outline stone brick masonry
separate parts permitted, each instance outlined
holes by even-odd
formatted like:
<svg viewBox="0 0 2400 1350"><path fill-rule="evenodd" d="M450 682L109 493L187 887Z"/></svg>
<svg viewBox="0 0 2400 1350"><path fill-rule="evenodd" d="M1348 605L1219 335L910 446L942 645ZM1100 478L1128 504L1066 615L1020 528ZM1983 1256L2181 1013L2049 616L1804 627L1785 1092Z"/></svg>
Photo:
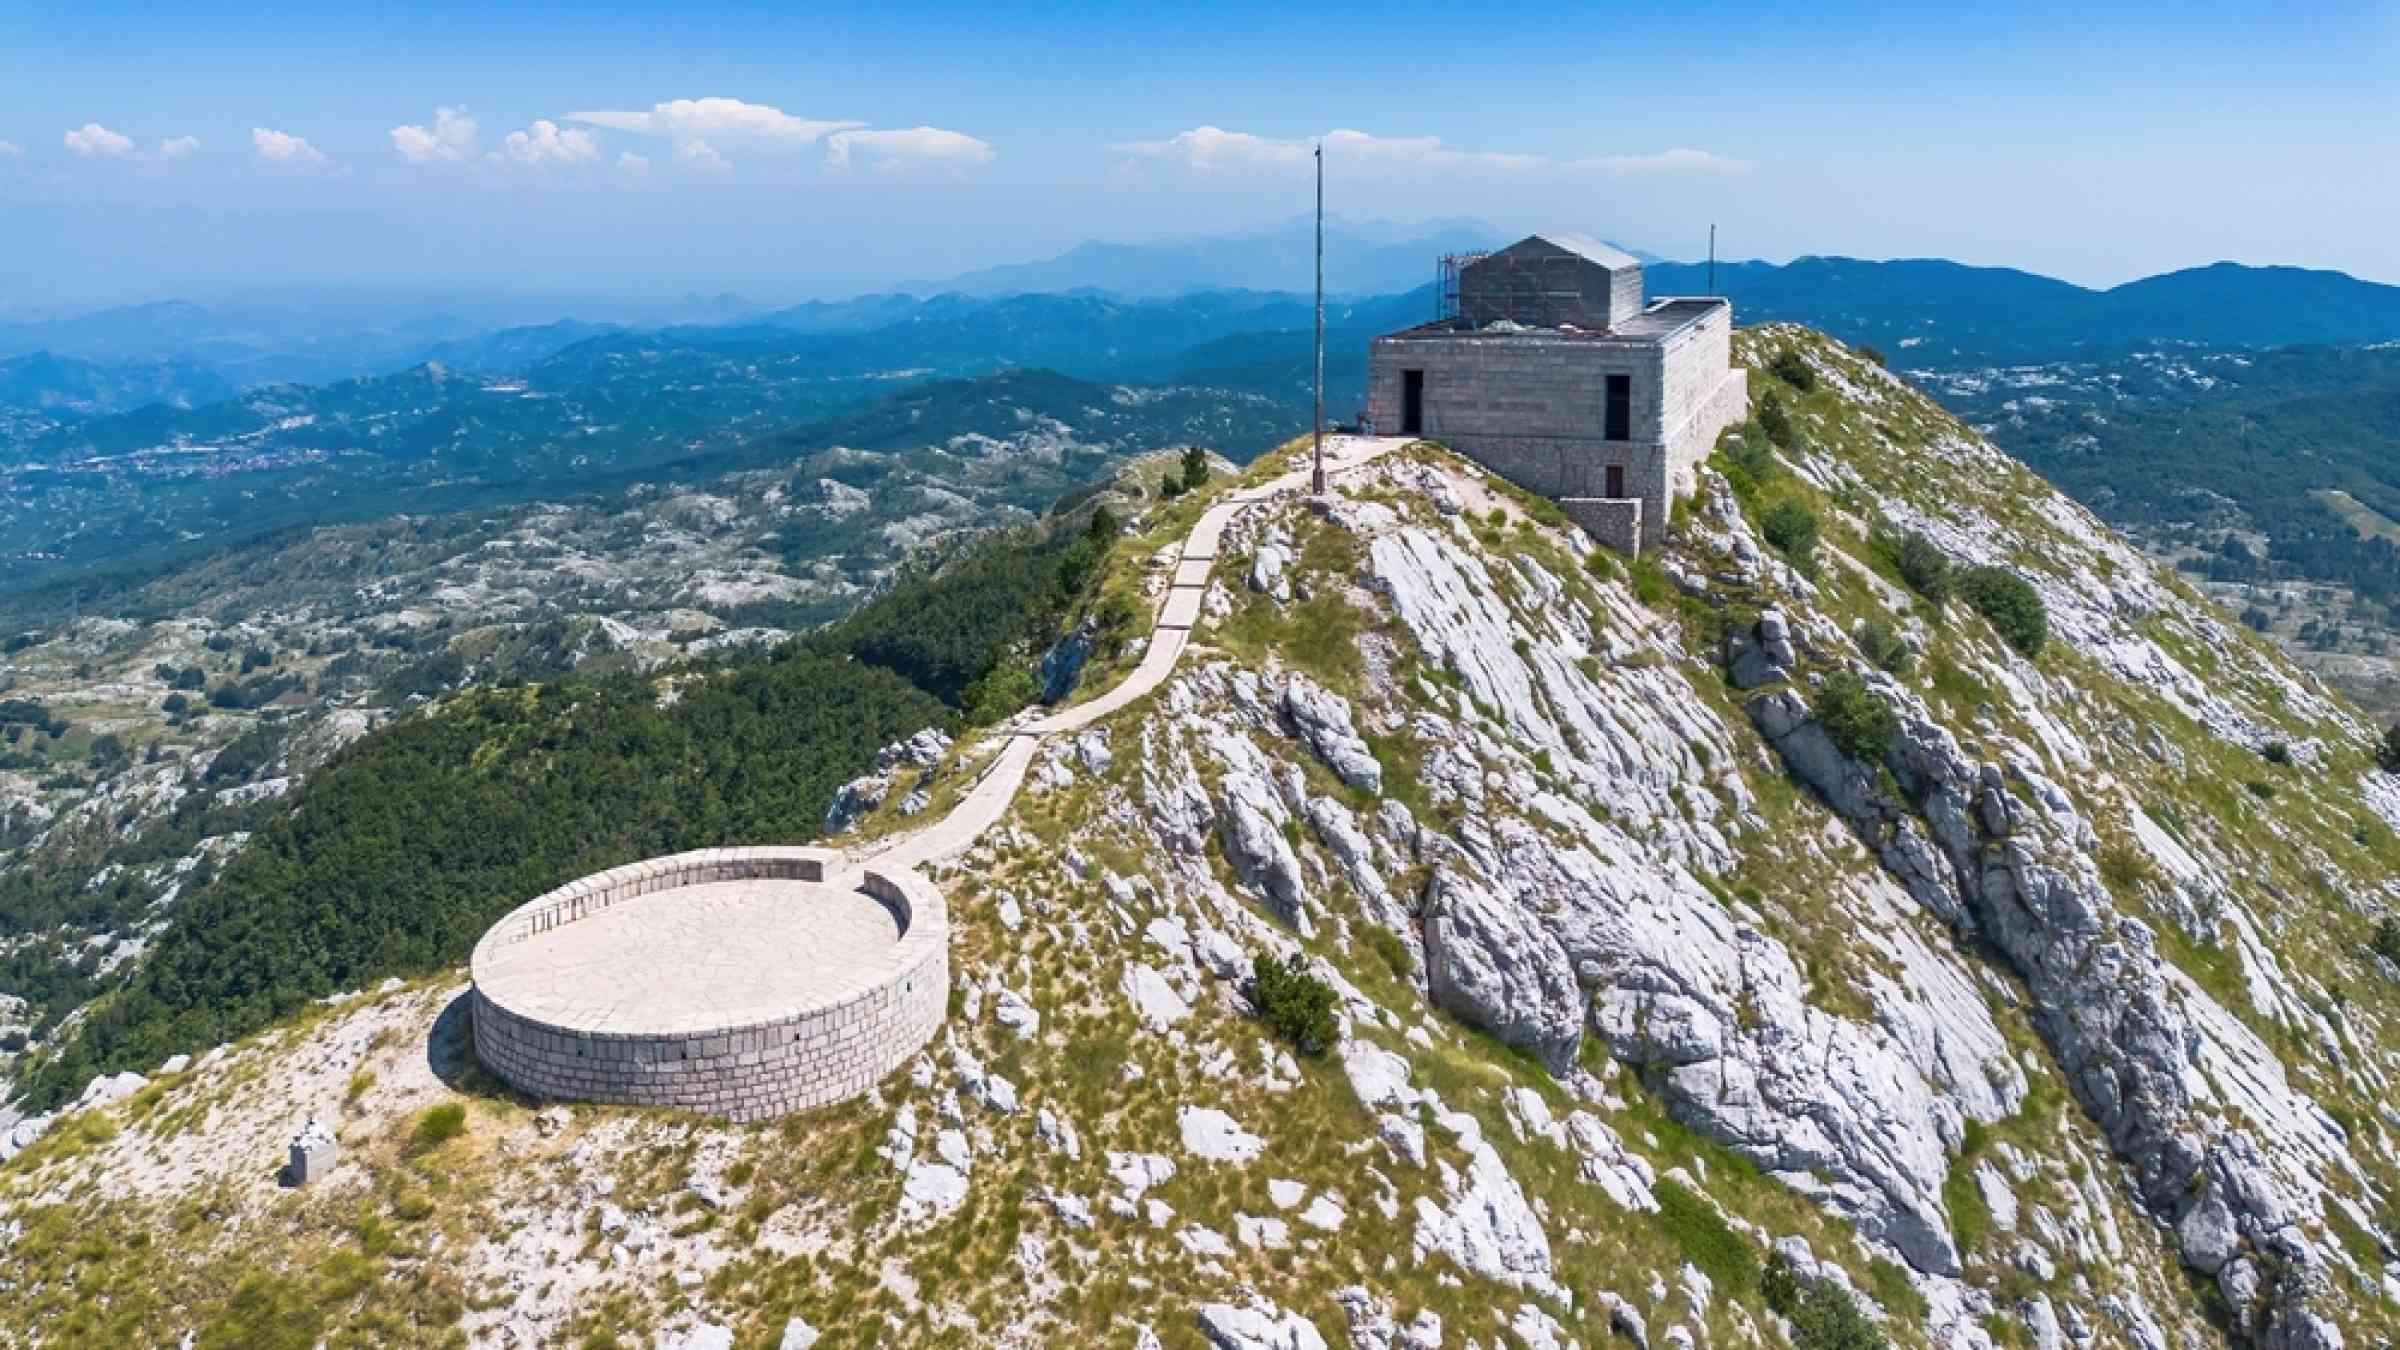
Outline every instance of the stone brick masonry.
<svg viewBox="0 0 2400 1350"><path fill-rule="evenodd" d="M843 877L888 910L899 934L862 979L851 979L838 997L771 1017L716 1025L683 1009L659 1009L652 1029L620 1009L606 1030L557 1025L511 1009L485 976L502 946L538 940L541 934L642 896L717 883L763 879L824 882L840 856L820 849L758 848L704 850L610 869L538 898L496 923L476 949L473 1036L479 1059L515 1088L537 1098L682 1108L748 1122L860 1095L927 1044L947 1014L949 923L939 889L911 870L872 866ZM741 942L741 932L727 932L724 941Z"/></svg>

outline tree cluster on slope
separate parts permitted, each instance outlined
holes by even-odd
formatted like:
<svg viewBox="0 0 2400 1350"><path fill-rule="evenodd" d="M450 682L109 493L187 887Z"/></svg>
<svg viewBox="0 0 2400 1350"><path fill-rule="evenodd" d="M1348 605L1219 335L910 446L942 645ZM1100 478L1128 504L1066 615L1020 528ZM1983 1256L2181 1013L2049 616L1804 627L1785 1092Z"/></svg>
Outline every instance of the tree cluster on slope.
<svg viewBox="0 0 2400 1350"><path fill-rule="evenodd" d="M833 793L888 743L956 716L969 692L1050 632L1092 579L1114 536L1114 521L1102 517L1012 533L906 582L847 621L763 657L742 658L663 682L627 675L468 691L361 738L258 821L249 843L172 918L126 984L108 994L27 1084L32 1103L54 1105L99 1071L147 1070L164 1058L256 1030L329 993L439 969L463 959L482 930L512 906L584 873L658 854L731 843L797 843L816 836ZM67 896L25 897L52 914ZM62 972L61 994L89 990Z"/></svg>

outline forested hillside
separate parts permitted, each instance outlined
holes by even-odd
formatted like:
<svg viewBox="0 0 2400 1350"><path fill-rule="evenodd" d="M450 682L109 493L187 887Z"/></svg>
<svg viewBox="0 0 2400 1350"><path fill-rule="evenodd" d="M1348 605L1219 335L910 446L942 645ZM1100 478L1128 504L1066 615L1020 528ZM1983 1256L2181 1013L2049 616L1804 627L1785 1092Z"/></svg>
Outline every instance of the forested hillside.
<svg viewBox="0 0 2400 1350"><path fill-rule="evenodd" d="M1101 495L1071 512L981 541L944 566L923 568L844 622L772 653L662 673L471 689L356 742L264 818L218 876L178 909L123 988L108 995L26 1082L30 1105L54 1105L99 1072L141 1067L254 1030L327 994L458 962L489 922L527 898L587 872L657 854L728 843L800 843L818 835L837 787L866 768L879 748L927 726L1005 716L1036 696L1032 663L1062 630L1115 536Z"/></svg>

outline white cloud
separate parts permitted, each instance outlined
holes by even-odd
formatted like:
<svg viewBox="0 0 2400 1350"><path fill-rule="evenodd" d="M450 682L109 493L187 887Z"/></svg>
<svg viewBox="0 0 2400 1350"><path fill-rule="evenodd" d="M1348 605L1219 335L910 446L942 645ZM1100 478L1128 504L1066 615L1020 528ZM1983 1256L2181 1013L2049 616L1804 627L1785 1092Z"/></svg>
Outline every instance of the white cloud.
<svg viewBox="0 0 2400 1350"><path fill-rule="evenodd" d="M536 119L528 129L509 133L504 139L500 150L486 158L495 161L503 160L529 166L570 165L595 162L601 154L597 140L590 132L571 128L562 130L557 124L546 119Z"/></svg>
<svg viewBox="0 0 2400 1350"><path fill-rule="evenodd" d="M1678 148L1647 155L1623 155L1591 157L1570 161L1568 167L1578 168L1593 167L1620 174L1687 173L1717 175L1744 174L1754 167L1751 162L1696 149Z"/></svg>
<svg viewBox="0 0 2400 1350"><path fill-rule="evenodd" d="M1320 140L1330 162L1384 168L1480 168L1509 170L1536 167L1545 162L1541 155L1462 151L1446 146L1436 137L1383 137L1352 129L1336 129L1319 138L1283 139L1203 125L1163 140L1118 143L1109 148L1117 153L1136 158L1175 162L1203 172L1231 169L1292 168L1307 164Z"/></svg>
<svg viewBox="0 0 2400 1350"><path fill-rule="evenodd" d="M880 172L895 172L916 165L964 168L988 163L996 156L991 144L963 133L927 126L903 130L842 130L826 136L826 167L837 171L849 169L854 162L865 162Z"/></svg>
<svg viewBox="0 0 2400 1350"><path fill-rule="evenodd" d="M1284 139L1202 125L1163 140L1118 143L1108 148L1131 159L1170 162L1200 172L1259 169L1291 169L1306 166L1316 143L1323 143L1330 171L1470 170L1517 171L1552 169L1620 174L1740 174L1753 167L1749 162L1698 149L1678 148L1652 154L1593 156L1561 161L1541 154L1458 150L1433 137L1384 137L1350 129L1335 129L1316 139Z"/></svg>
<svg viewBox="0 0 2400 1350"><path fill-rule="evenodd" d="M320 167L330 163L330 158L314 147L304 138L276 130L254 127L252 137L257 156L262 162L297 167Z"/></svg>
<svg viewBox="0 0 2400 1350"><path fill-rule="evenodd" d="M702 172L719 175L730 174L732 166L707 142L699 140L687 140L676 146L676 160L687 167Z"/></svg>
<svg viewBox="0 0 2400 1350"><path fill-rule="evenodd" d="M592 110L569 113L565 121L629 132L673 138L686 143L699 142L703 137L744 138L795 145L809 145L834 132L865 126L856 121L802 119L771 106L722 97L663 101L647 111Z"/></svg>
<svg viewBox="0 0 2400 1350"><path fill-rule="evenodd" d="M64 145L71 151L80 156L124 157L134 150L133 140L96 122L87 122L83 127L64 133Z"/></svg>
<svg viewBox="0 0 2400 1350"><path fill-rule="evenodd" d="M23 153L21 147L12 142L0 140L0 158L19 158Z"/></svg>
<svg viewBox="0 0 2400 1350"><path fill-rule="evenodd" d="M396 151L409 163L459 162L474 156L478 141L478 126L462 107L438 107L432 126L408 124L392 128L389 134Z"/></svg>
<svg viewBox="0 0 2400 1350"><path fill-rule="evenodd" d="M180 159L193 153L199 149L201 143L197 137L186 135L161 140L156 153L158 158L165 160Z"/></svg>
<svg viewBox="0 0 2400 1350"><path fill-rule="evenodd" d="M625 152L620 154L616 162L619 170L630 175L646 175L651 166L651 161L645 156L631 152Z"/></svg>

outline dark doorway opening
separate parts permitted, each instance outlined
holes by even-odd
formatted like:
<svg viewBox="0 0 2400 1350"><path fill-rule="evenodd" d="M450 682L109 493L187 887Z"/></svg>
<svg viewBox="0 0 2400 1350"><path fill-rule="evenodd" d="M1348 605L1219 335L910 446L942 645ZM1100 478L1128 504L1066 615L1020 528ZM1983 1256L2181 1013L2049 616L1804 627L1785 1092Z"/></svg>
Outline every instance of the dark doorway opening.
<svg viewBox="0 0 2400 1350"><path fill-rule="evenodd" d="M1624 465L1607 465L1605 471L1605 497L1613 499L1621 499L1626 496Z"/></svg>
<svg viewBox="0 0 2400 1350"><path fill-rule="evenodd" d="M1604 438L1613 441L1630 440L1630 376L1611 375L1606 378L1606 392Z"/></svg>
<svg viewBox="0 0 2400 1350"><path fill-rule="evenodd" d="M1423 424L1425 374L1424 370L1405 370L1404 375L1404 400L1401 432L1405 435L1421 435L1424 429Z"/></svg>

